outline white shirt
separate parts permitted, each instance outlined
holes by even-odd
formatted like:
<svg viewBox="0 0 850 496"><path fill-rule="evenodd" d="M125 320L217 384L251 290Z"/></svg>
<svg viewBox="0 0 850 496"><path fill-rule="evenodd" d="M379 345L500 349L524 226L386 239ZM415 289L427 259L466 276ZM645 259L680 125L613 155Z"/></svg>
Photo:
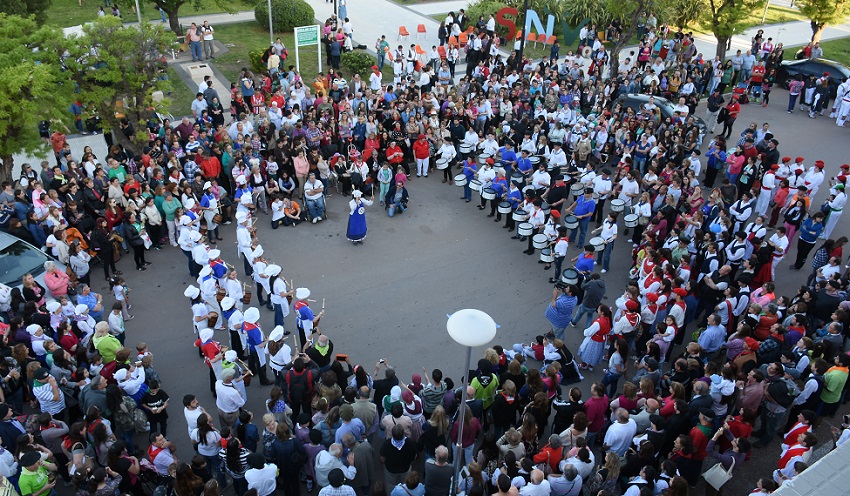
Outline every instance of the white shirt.
<svg viewBox="0 0 850 496"><path fill-rule="evenodd" d="M547 158L549 163L554 167L562 167L567 164L567 160L565 152L561 149L553 149Z"/></svg>
<svg viewBox="0 0 850 496"><path fill-rule="evenodd" d="M281 305L283 316L286 317L289 313L289 303L287 298L279 295L280 293L284 293L288 291L287 284L283 277L278 276L274 283L270 298L272 303Z"/></svg>
<svg viewBox="0 0 850 496"><path fill-rule="evenodd" d="M526 485L520 489L519 494L525 496L549 496L551 491L549 481L544 479L539 485L537 485L530 483Z"/></svg>
<svg viewBox="0 0 850 496"><path fill-rule="evenodd" d="M616 422L609 427L604 439L604 443L610 447L609 451L617 453L619 456L623 456L630 445L636 433L637 427L633 419L629 419L627 423Z"/></svg>
<svg viewBox="0 0 850 496"><path fill-rule="evenodd" d="M377 91L381 89L382 77L382 73L376 73L373 71L369 78L370 83L370 87L373 91Z"/></svg>
<svg viewBox="0 0 850 496"><path fill-rule="evenodd" d="M783 257L787 248L789 243L787 236L779 236L779 233L774 233L769 240L771 242L777 247L774 250L774 257Z"/></svg>
<svg viewBox="0 0 850 496"><path fill-rule="evenodd" d="M635 180L630 181L628 178L623 178L620 182L621 190L618 199L624 200L628 206L632 203L632 197L626 196L630 194L636 195L639 194L639 186L637 181Z"/></svg>
<svg viewBox="0 0 850 496"><path fill-rule="evenodd" d="M275 464L270 463L266 463L262 469L250 469L245 472L245 478L249 489L256 489L259 496L268 496L274 493L276 488L276 480L278 468Z"/></svg>
<svg viewBox="0 0 850 496"><path fill-rule="evenodd" d="M551 178L550 174L546 171L540 171L539 169L532 174L532 185L537 189L543 189L547 188L550 184Z"/></svg>
<svg viewBox="0 0 850 496"><path fill-rule="evenodd" d="M606 242L610 242L617 234L618 230L618 227L616 223L606 219L603 223L601 229L600 235Z"/></svg>
<svg viewBox="0 0 850 496"><path fill-rule="evenodd" d="M600 175L593 179L592 184L594 191L599 194L600 200L607 199L608 194L610 194L612 190L612 182L609 176L607 179Z"/></svg>

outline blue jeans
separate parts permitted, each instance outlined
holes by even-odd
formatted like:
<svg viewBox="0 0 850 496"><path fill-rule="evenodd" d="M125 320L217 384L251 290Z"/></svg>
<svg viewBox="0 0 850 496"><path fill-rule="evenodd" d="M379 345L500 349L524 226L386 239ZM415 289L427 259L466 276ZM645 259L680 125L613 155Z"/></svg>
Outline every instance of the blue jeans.
<svg viewBox="0 0 850 496"><path fill-rule="evenodd" d="M643 173L645 172L645 168L647 161L647 157L641 157L635 156L634 159L634 164L635 168Z"/></svg>
<svg viewBox="0 0 850 496"><path fill-rule="evenodd" d="M274 308L274 326L284 326L284 317L281 304L273 304Z"/></svg>
<svg viewBox="0 0 850 496"><path fill-rule="evenodd" d="M121 437L127 446L127 450L128 454L132 456L134 452L134 444L135 434L133 429L129 429L121 432Z"/></svg>
<svg viewBox="0 0 850 496"><path fill-rule="evenodd" d="M749 78L751 74L751 67L750 69L742 68L739 74L738 81L750 79Z"/></svg>
<svg viewBox="0 0 850 496"><path fill-rule="evenodd" d="M121 244L123 249L127 251L128 247L126 241L126 237L125 228L123 223L119 224L117 224L114 228L114 230L118 232L124 240Z"/></svg>
<svg viewBox="0 0 850 496"><path fill-rule="evenodd" d="M585 328L589 327L590 325L596 310L595 308L589 308L582 304L578 306L575 316L571 319L571 323L576 324L581 319L582 315L586 315L586 319Z"/></svg>
<svg viewBox="0 0 850 496"><path fill-rule="evenodd" d="M467 184L463 186L464 192L464 199L469 200L471 200L472 193L471 190L467 182Z"/></svg>
<svg viewBox="0 0 850 496"><path fill-rule="evenodd" d="M195 42L190 40L190 45L192 60L194 61L198 60L202 60L203 56L202 51L202 43L199 41Z"/></svg>
<svg viewBox="0 0 850 496"><path fill-rule="evenodd" d="M602 380L602 385L607 387L607 394L609 398L615 397L617 391L617 387L619 380L622 376L622 374L613 374L607 371Z"/></svg>
<svg viewBox="0 0 850 496"><path fill-rule="evenodd" d="M188 265L190 276L195 278L199 276L199 270L200 270L193 260L192 252L190 251L181 250L188 259Z"/></svg>
<svg viewBox="0 0 850 496"><path fill-rule="evenodd" d="M586 217L579 220L579 227L573 230L571 234L571 238L574 239L575 237L576 231L579 231L577 246L581 249L583 249L584 244L588 228L590 221L590 217Z"/></svg>
<svg viewBox="0 0 850 496"><path fill-rule="evenodd" d="M404 205L400 203L396 204L395 203L391 203L388 207L387 212L389 217L393 217L396 213L400 213L399 214L403 213L405 209Z"/></svg>
<svg viewBox="0 0 850 496"><path fill-rule="evenodd" d="M563 342L565 339L565 335L566 327L558 327L552 326L552 331L555 337L562 340Z"/></svg>
<svg viewBox="0 0 850 496"><path fill-rule="evenodd" d="M597 263L602 262L603 268L604 270L608 271L609 269L611 253L613 249L614 241L609 241L605 246L603 251L597 255Z"/></svg>
<svg viewBox="0 0 850 496"><path fill-rule="evenodd" d="M210 476L214 477L218 482L220 487L224 487L226 485L226 481L222 469L220 457L216 456L211 457L209 456L203 456L207 463L207 470Z"/></svg>
<svg viewBox="0 0 850 496"><path fill-rule="evenodd" d="M325 207L324 196L314 200L306 199L307 207L310 213L313 218L320 217L324 217Z"/></svg>
<svg viewBox="0 0 850 496"><path fill-rule="evenodd" d="M794 108L798 97L800 95L793 95L789 94L789 102L787 110L789 112L793 111Z"/></svg>

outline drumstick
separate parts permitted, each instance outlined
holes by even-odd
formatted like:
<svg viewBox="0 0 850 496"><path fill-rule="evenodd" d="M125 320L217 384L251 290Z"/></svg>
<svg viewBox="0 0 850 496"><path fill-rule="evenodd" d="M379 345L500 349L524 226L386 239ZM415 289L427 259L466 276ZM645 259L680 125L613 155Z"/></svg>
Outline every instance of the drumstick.
<svg viewBox="0 0 850 496"><path fill-rule="evenodd" d="M322 301L322 310L326 309L325 308L325 298L323 298Z"/></svg>

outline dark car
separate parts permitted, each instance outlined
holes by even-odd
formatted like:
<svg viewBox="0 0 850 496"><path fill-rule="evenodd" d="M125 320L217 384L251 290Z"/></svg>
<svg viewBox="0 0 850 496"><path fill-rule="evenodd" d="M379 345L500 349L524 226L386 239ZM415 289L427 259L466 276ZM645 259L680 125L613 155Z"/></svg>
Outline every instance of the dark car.
<svg viewBox="0 0 850 496"><path fill-rule="evenodd" d="M777 82L787 89L789 85L788 83L798 75L803 75L804 79L811 75L816 77L820 77L825 73L829 73L829 81L828 85L831 99L835 99L837 92L837 87L842 83L842 79L850 77L850 69L840 63L826 59L820 58L818 59L813 59L793 60L783 61L777 71Z"/></svg>
<svg viewBox="0 0 850 496"><path fill-rule="evenodd" d="M621 95L616 99L615 104L619 103L623 106L631 108L636 112L640 111L646 103L648 103L651 96L654 100L654 104L660 109L663 118L672 118L674 114L674 103L667 99L662 97L652 97L651 95L630 93ZM707 128L703 119L695 115L693 115L698 128L700 136L704 136L707 132Z"/></svg>

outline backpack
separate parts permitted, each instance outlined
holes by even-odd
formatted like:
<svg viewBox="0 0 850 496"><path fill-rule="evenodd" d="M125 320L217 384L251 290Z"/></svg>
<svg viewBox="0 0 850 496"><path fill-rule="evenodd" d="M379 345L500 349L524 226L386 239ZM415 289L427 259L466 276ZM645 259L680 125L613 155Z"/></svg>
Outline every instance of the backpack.
<svg viewBox="0 0 850 496"><path fill-rule="evenodd" d="M313 377L312 370L307 370L299 374L290 369L285 378L289 392L289 398L292 403L309 403L313 393Z"/></svg>
<svg viewBox="0 0 850 496"><path fill-rule="evenodd" d="M767 392L774 402L781 406L786 408L790 406L796 397L800 395L800 390L794 382L784 377L780 377L780 378L770 383L767 388Z"/></svg>

